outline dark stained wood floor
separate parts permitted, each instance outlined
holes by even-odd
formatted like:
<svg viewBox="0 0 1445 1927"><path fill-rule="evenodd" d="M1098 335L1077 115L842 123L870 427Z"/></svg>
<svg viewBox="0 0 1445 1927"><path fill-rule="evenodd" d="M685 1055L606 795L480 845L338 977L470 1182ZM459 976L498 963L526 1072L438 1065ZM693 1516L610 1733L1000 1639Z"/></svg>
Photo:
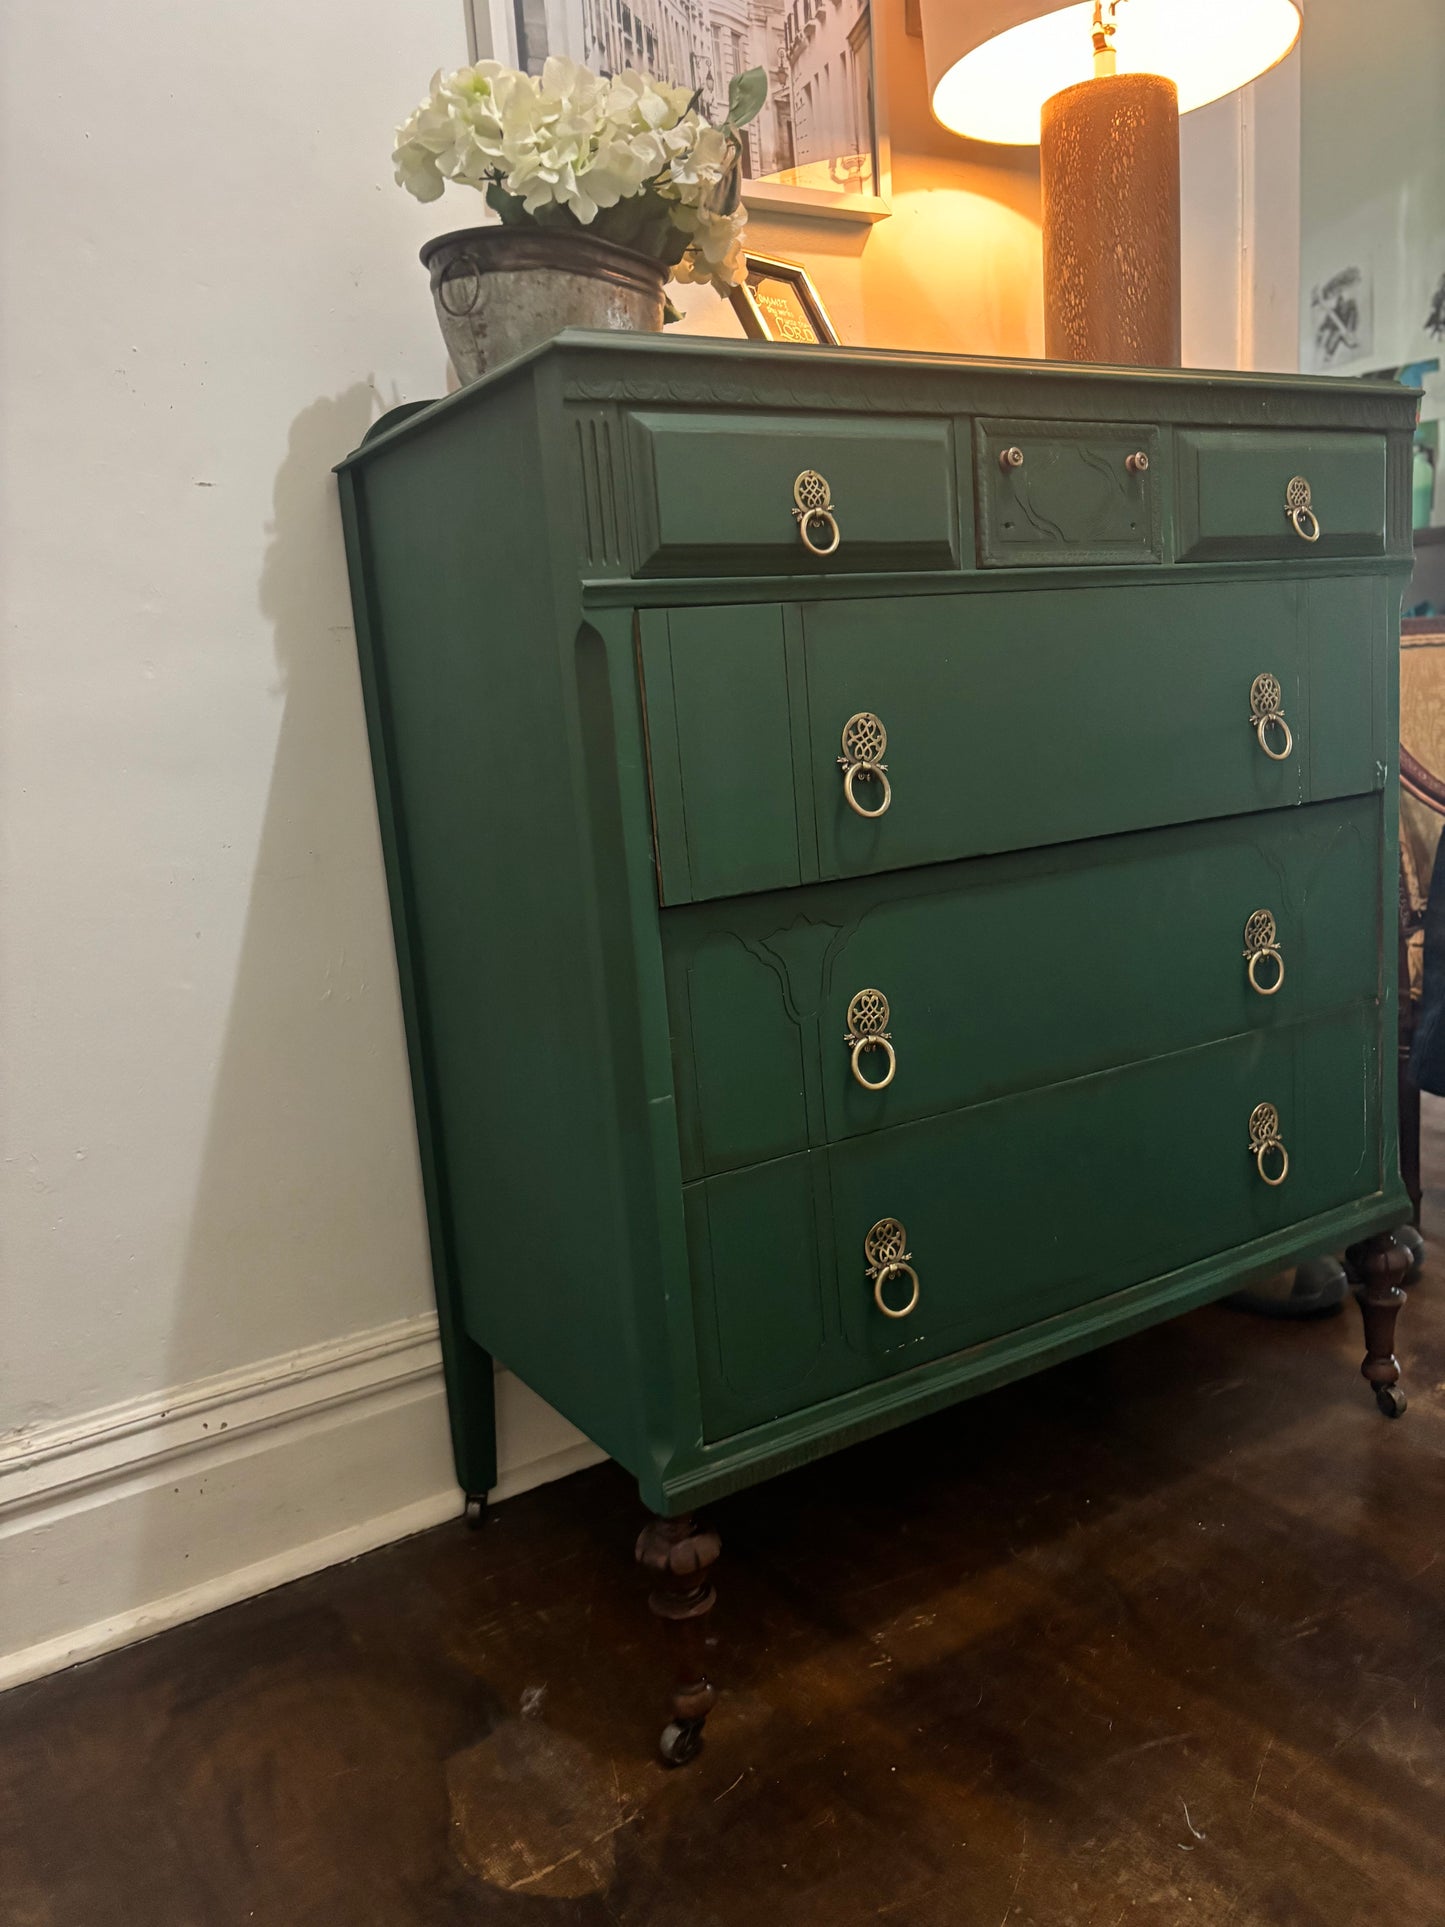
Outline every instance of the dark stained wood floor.
<svg viewBox="0 0 1445 1927"><path fill-rule="evenodd" d="M801 1927L898 1920L912 1927L1249 1927L1445 1921L1445 1260L1416 1287L1400 1329L1412 1409L1395 1425L1381 1418L1360 1378L1357 1313L1297 1326L1211 1309L725 1503L716 1671L726 1690L702 1758L678 1773L653 1763L664 1680L629 1553L639 1516L625 1477L606 1466L500 1507L481 1533L447 1527L0 1700L0 1919L6 1927ZM1435 1123L1429 1162L1445 1186L1445 1132ZM1426 1200L1445 1249L1445 1189Z"/></svg>

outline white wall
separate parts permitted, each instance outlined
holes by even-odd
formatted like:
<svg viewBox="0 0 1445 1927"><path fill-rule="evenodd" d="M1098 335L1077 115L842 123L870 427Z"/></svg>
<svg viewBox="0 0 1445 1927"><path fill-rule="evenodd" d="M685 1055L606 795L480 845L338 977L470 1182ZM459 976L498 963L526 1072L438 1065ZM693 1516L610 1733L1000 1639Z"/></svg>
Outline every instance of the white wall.
<svg viewBox="0 0 1445 1927"><path fill-rule="evenodd" d="M1300 133L1301 59L1299 51L1248 88L1186 115L1181 122L1182 358L1185 366L1286 372L1298 368L1298 301L1300 270Z"/></svg>
<svg viewBox="0 0 1445 1927"><path fill-rule="evenodd" d="M1302 366L1317 367L1309 291L1343 269L1358 266L1372 281L1373 326L1357 354L1342 354L1329 371L1356 374L1445 354L1445 344L1428 335L1424 326L1432 292L1445 272L1445 8L1440 0L1372 0L1363 10L1356 0L1309 0L1304 50ZM1445 396L1436 391L1428 414L1445 412Z"/></svg>
<svg viewBox="0 0 1445 1927"><path fill-rule="evenodd" d="M87 8L9 0L0 15L0 969L3 1278L0 1282L0 1681L454 1510L407 1077L331 469L385 405L444 391L445 366L416 249L427 235L459 222L456 206L418 207L390 183L389 138L438 65L466 58L460 0L251 0L242 8L153 0ZM509 1444L515 1484L533 1457L578 1452L575 1435L521 1409Z"/></svg>

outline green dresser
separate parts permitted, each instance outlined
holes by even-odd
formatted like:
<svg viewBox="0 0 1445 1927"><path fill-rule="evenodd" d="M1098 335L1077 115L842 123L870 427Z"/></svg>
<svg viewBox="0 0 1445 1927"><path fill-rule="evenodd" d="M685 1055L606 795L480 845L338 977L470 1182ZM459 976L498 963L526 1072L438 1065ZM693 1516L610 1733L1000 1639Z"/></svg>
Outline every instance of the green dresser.
<svg viewBox="0 0 1445 1927"><path fill-rule="evenodd" d="M493 1482L492 1359L509 1367L633 1473L655 1518L638 1549L680 1650L667 1757L687 1758L714 1697L697 1652L718 1541L692 1514L699 1503L1226 1293L1301 1256L1349 1247L1366 1317L1366 1377L1388 1412L1402 1409L1392 1335L1406 1255L1387 1233L1408 1218L1394 1130L1397 613L1410 566L1411 394L1381 384L1144 372L575 333L440 403L387 416L340 472L360 653L392 900L461 1484L478 1496Z"/></svg>

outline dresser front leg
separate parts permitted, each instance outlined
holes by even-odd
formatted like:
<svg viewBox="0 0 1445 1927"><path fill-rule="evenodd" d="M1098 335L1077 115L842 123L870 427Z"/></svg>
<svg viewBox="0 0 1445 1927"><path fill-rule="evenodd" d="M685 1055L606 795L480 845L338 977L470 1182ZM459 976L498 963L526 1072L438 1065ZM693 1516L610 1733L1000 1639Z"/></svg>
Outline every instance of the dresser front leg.
<svg viewBox="0 0 1445 1927"><path fill-rule="evenodd" d="M1387 1231L1349 1249L1346 1255L1362 1313L1367 1351L1360 1370L1373 1389L1380 1408L1387 1416L1398 1417L1406 1410L1407 1399L1399 1383L1400 1367L1394 1352L1396 1320L1406 1297L1402 1288L1410 1263L1409 1252L1396 1233Z"/></svg>
<svg viewBox="0 0 1445 1927"><path fill-rule="evenodd" d="M718 1696L707 1676L704 1653L704 1630L717 1595L709 1575L721 1552L719 1536L689 1515L677 1518L654 1517L638 1537L635 1557L652 1582L648 1601L650 1612L667 1626L674 1657L674 1683L671 1696L672 1717L661 1736L660 1751L668 1765L685 1765L701 1750L704 1723Z"/></svg>

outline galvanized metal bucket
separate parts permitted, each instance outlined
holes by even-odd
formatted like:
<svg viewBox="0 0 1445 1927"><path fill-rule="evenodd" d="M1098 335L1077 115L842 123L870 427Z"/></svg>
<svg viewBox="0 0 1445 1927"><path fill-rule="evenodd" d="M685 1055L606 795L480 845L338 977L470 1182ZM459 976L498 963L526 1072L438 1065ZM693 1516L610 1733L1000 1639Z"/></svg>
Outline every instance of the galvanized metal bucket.
<svg viewBox="0 0 1445 1927"><path fill-rule="evenodd" d="M435 305L445 343L462 384L475 380L568 327L655 332L662 331L667 270L658 261L586 234L549 233L534 229L487 226L452 232L430 240L419 255L429 272Z"/></svg>

